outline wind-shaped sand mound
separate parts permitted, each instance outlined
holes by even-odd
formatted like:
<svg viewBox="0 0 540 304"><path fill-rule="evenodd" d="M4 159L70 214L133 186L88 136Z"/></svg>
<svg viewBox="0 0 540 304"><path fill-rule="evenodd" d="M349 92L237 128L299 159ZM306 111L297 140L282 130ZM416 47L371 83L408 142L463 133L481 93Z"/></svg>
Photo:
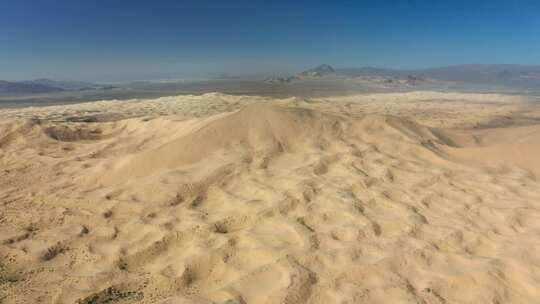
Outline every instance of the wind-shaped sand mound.
<svg viewBox="0 0 540 304"><path fill-rule="evenodd" d="M282 150L290 148L295 142L322 136L337 136L341 130L340 119L311 110L298 108L289 108L264 104L255 104L246 107L237 112L212 121L194 132L167 145L162 149L169 150L182 150L181 155L176 158L191 161L207 155L215 150L239 145L254 150Z"/></svg>
<svg viewBox="0 0 540 304"><path fill-rule="evenodd" d="M331 102L312 103L295 100L272 100L238 109L236 102L253 103L250 97L230 97L231 105L223 105L221 114L209 116L213 111L200 112L203 118L182 119L187 116L139 117L113 122L82 123L78 122L0 120L0 256L7 257L0 262L0 299L20 303L264 303L268 304L289 303L537 303L540 242L540 188L536 177L528 171L538 155L540 126L494 130L436 130L395 116L363 114L353 106L342 107ZM203 96L192 103L196 113L199 106L214 109L213 97ZM416 104L406 112L417 112L425 103ZM163 110L155 100L138 106L155 105L158 111ZM431 120L446 119L443 114L432 116Z"/></svg>
<svg viewBox="0 0 540 304"><path fill-rule="evenodd" d="M391 144L397 141L408 141L413 140L416 144L440 140L430 129L406 120L389 116L369 115L357 120L303 108L294 108L260 103L251 105L231 114L219 115L209 119L193 131L169 142L156 149L144 151L135 155L121 167L117 169L117 174L108 175L107 179L118 181L150 175L157 171L173 169L180 166L195 163L211 157L234 156L238 157L271 156L286 152L293 152L306 148L323 148L336 142L347 143L357 141L375 140Z"/></svg>
<svg viewBox="0 0 540 304"><path fill-rule="evenodd" d="M171 169L183 165L191 164L212 156L222 156L227 153L234 154L239 157L249 155L272 155L286 151L291 151L296 146L315 143L323 138L334 138L339 136L342 131L342 119L336 116L326 115L319 112L307 109L282 107L259 103L251 105L231 114L219 115L206 120L193 131L176 138L156 149L144 151L135 155L115 174L114 180L145 176L164 169Z"/></svg>

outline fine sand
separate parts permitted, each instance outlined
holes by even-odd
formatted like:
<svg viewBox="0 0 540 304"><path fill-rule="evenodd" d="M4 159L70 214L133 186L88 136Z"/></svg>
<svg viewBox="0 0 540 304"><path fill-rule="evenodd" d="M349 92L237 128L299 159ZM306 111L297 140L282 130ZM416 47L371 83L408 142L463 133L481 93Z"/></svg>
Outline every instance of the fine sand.
<svg viewBox="0 0 540 304"><path fill-rule="evenodd" d="M239 303L538 303L540 296L540 113L537 98L513 95L425 92L410 92L312 98L277 98L212 94L160 98L148 100L104 101L74 105L0 110L0 303Z"/></svg>

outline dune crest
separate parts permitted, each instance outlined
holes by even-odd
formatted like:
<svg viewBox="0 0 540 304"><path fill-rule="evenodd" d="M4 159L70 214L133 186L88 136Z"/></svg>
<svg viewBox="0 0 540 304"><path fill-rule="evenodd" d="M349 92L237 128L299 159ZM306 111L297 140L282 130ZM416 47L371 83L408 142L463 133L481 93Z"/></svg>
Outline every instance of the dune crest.
<svg viewBox="0 0 540 304"><path fill-rule="evenodd" d="M339 119L309 109L289 108L261 103L247 106L239 111L212 119L191 132L168 142L158 148L146 151L134 156L117 175L111 176L115 181L122 180L120 176L138 177L152 174L154 172L165 169L193 163L222 152L226 154L227 150L235 150L239 156L249 157L253 154L262 155L269 155L288 151L292 145L296 145L328 135L323 133L339 133Z"/></svg>

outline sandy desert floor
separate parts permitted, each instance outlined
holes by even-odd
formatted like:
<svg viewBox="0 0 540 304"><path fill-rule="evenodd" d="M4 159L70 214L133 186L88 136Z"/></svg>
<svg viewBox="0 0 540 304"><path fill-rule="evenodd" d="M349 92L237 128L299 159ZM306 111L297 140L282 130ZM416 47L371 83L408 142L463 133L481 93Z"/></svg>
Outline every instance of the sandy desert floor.
<svg viewBox="0 0 540 304"><path fill-rule="evenodd" d="M462 93L410 92L315 98L276 98L211 94L159 98L148 100L104 101L72 105L0 110L0 303L473 303L538 303L540 294L540 99L528 96Z"/></svg>

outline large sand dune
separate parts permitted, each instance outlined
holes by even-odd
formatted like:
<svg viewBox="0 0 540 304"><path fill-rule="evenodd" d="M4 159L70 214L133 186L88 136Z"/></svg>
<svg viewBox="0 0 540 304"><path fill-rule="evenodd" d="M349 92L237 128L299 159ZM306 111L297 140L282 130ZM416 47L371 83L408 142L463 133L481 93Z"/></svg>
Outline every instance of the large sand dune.
<svg viewBox="0 0 540 304"><path fill-rule="evenodd" d="M540 115L530 98L503 95L417 92L314 99L279 99L215 94L123 102L101 102L77 105L0 111L0 303L537 303L540 298L540 174L540 127L535 123Z"/></svg>

